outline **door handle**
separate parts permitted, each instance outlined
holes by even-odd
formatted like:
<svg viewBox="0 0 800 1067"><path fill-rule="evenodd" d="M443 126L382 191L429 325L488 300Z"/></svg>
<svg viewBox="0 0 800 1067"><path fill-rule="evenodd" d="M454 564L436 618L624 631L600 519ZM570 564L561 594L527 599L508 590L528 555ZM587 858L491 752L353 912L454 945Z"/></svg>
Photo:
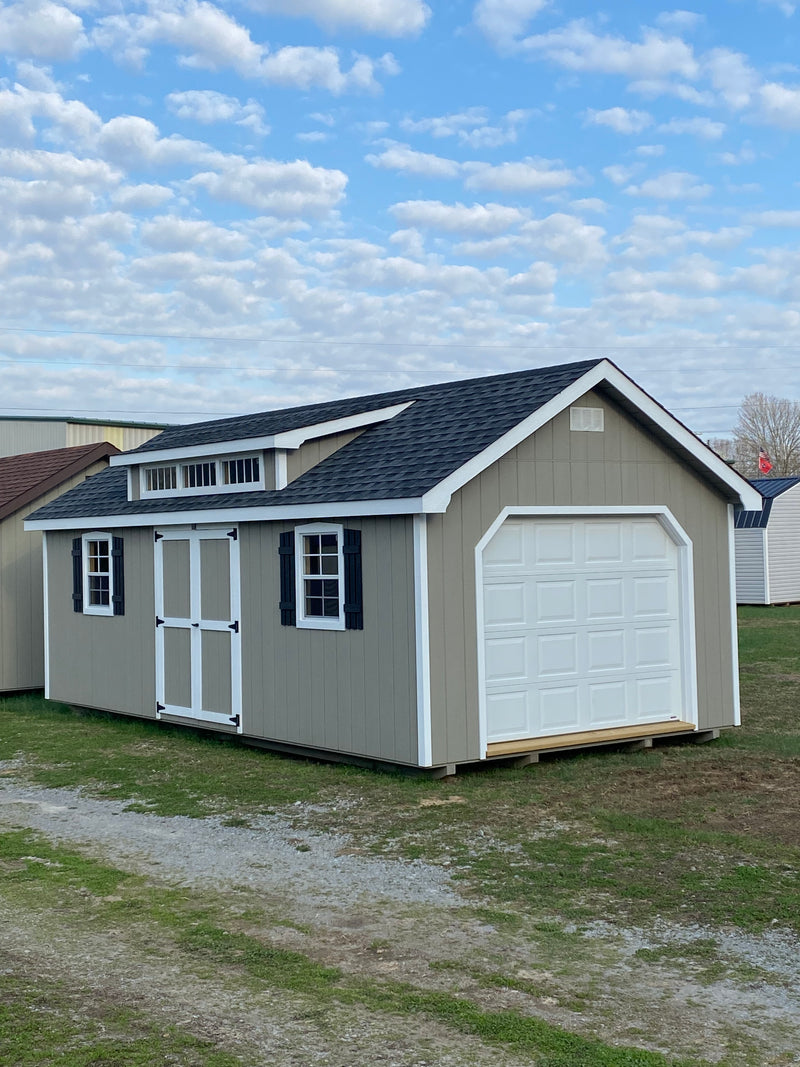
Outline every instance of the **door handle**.
<svg viewBox="0 0 800 1067"><path fill-rule="evenodd" d="M198 628L200 624L198 622L194 622L190 625L195 628Z"/></svg>

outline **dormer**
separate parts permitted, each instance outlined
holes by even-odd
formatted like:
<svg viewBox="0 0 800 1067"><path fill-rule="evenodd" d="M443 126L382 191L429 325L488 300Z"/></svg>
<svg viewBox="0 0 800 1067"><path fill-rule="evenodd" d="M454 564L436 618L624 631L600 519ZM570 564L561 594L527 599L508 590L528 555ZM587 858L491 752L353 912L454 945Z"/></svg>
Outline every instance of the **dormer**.
<svg viewBox="0 0 800 1067"><path fill-rule="evenodd" d="M372 426L393 418L410 405L410 401L400 404L262 436L235 437L235 422L231 427L231 439L191 443L159 448L155 440L146 448L112 457L112 464L128 468L128 500L186 497L275 490L281 490Z"/></svg>

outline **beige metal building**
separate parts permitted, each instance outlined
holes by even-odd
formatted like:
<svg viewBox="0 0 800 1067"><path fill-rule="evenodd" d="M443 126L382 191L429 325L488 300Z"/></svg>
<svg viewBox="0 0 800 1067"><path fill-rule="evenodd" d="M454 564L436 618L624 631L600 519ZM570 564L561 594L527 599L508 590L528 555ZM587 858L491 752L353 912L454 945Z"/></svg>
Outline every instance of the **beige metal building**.
<svg viewBox="0 0 800 1067"><path fill-rule="evenodd" d="M761 507L754 488L607 360L594 361L426 387L174 428L131 453L113 457L109 470L34 513L26 526L46 533L47 695L71 703L238 733L269 745L445 770L462 763L584 745L680 734L699 737L739 722L733 555L733 509Z"/></svg>
<svg viewBox="0 0 800 1067"><path fill-rule="evenodd" d="M108 466L108 457L119 450L113 445L103 441L97 443L0 458L0 692L37 688L44 686L44 631L42 577L42 533L23 530L24 517L32 508L44 505Z"/></svg>
<svg viewBox="0 0 800 1067"><path fill-rule="evenodd" d="M0 457L108 441L121 451L135 448L146 442L166 428L165 424L95 420L69 417L56 417L0 416Z"/></svg>

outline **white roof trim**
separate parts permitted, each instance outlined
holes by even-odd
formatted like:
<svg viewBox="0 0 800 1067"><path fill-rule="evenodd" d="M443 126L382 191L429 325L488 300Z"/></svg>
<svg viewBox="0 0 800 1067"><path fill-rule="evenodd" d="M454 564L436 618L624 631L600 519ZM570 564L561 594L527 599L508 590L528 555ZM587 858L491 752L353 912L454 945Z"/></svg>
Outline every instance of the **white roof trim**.
<svg viewBox="0 0 800 1067"><path fill-rule="evenodd" d="M245 507L189 510L111 515L78 516L37 520L25 519L25 529L31 531L78 530L92 528L103 530L112 528L162 526L218 523L223 524L315 518L348 517L380 515L420 514L423 510L421 497L352 501L338 501L310 504L294 504L266 507Z"/></svg>
<svg viewBox="0 0 800 1067"><path fill-rule="evenodd" d="M761 496L747 480L727 464L700 440L609 361L604 359L553 398L426 493L423 497L424 511L444 511L455 492L580 398L590 389L605 381L626 397L680 446L712 472L736 494L745 509L761 511Z"/></svg>
<svg viewBox="0 0 800 1067"><path fill-rule="evenodd" d="M255 451L263 449L297 449L307 440L369 426L391 419L411 405L413 401L403 403L315 424L276 434L211 443L160 449L152 449L141 452L125 453L111 457L114 465L148 465L186 459Z"/></svg>

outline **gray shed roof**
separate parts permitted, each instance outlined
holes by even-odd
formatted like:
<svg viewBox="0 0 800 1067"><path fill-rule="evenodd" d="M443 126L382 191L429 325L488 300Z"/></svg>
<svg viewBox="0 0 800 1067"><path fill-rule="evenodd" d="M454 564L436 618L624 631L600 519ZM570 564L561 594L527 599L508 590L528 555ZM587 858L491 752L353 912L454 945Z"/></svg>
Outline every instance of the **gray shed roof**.
<svg viewBox="0 0 800 1067"><path fill-rule="evenodd" d="M735 529L765 528L768 523L773 500L800 483L800 477L785 477L783 478L771 478L751 480L751 484L764 497L764 503L761 511L738 510L735 515Z"/></svg>
<svg viewBox="0 0 800 1067"><path fill-rule="evenodd" d="M143 463L152 451L196 446L200 454L204 445L267 436L408 402L410 406L392 418L371 427L282 490L202 495L127 501L127 471L120 467L109 468L29 516L37 520L206 510L420 497L602 361L595 359L565 365L395 391L170 428L128 455L142 454Z"/></svg>

